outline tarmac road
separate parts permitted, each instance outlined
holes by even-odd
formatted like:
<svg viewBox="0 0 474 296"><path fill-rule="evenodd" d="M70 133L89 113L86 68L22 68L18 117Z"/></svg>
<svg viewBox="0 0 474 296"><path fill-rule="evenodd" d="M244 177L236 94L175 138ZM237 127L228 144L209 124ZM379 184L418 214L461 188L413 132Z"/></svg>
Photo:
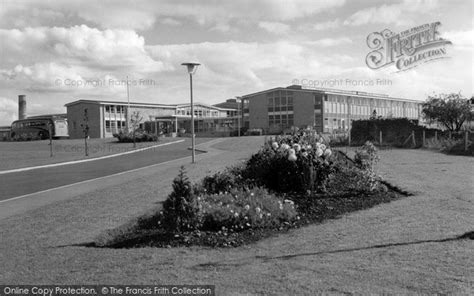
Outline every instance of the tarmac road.
<svg viewBox="0 0 474 296"><path fill-rule="evenodd" d="M47 168L40 168L28 171L8 173L0 176L0 200L4 200L41 191L101 177L107 176L118 173L189 156L191 156L191 151L187 149L191 144L190 139L186 139L184 142L158 147L130 154L87 162ZM196 151L197 155L202 152ZM205 139L200 139L200 143Z"/></svg>

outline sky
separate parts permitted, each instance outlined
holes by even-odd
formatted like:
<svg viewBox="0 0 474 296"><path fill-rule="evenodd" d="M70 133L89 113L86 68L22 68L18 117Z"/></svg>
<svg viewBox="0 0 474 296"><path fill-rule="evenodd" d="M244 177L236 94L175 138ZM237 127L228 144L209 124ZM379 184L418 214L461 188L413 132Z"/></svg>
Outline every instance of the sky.
<svg viewBox="0 0 474 296"><path fill-rule="evenodd" d="M0 125L8 125L18 118L18 95L25 94L28 102L28 115L65 113L64 104L80 99L116 101L127 101L127 76L129 80L130 101L169 104L185 103L189 101L189 77L181 62L197 62L201 64L193 77L194 101L209 104L215 104L236 97L276 87L284 87L294 84L303 84L307 87L320 87L388 94L392 96L423 101L430 95L444 93L461 92L466 98L473 95L473 4L471 0L408 0L404 1L346 0L214 0L102 1L88 0L12 1L0 0ZM369 34L389 29L394 34L439 21L438 36L453 43L446 45L442 59L436 59L402 71L391 65L377 69L368 68L366 56L372 51L367 42Z"/></svg>

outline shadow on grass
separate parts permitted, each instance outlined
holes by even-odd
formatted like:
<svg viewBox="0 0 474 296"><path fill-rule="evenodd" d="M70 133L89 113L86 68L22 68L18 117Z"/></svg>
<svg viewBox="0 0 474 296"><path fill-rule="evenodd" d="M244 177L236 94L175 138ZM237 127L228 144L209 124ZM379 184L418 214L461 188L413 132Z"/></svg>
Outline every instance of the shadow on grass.
<svg viewBox="0 0 474 296"><path fill-rule="evenodd" d="M256 256L245 258L240 258L233 261L209 262L198 264L191 268L197 270L204 269L222 267L228 267L230 266L235 267L242 266L255 261L255 260L259 260L266 262L273 260L288 260L293 258L311 256L316 256L321 255L343 253L368 250L402 246L416 245L428 243L442 243L463 240L474 240L474 230L457 236L448 238L440 239L421 240L417 241L396 243L391 243L355 248L350 248L331 250L326 251L312 252L274 256Z"/></svg>

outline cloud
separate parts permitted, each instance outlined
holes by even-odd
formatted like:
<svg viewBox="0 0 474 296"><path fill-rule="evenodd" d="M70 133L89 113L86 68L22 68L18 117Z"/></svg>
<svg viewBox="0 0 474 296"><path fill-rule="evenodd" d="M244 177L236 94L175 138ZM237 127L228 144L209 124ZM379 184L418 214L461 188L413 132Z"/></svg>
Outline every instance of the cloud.
<svg viewBox="0 0 474 296"><path fill-rule="evenodd" d="M404 25L413 24L413 14L417 14L421 11L427 13L438 8L438 0L404 0L403 2L389 5L385 4L375 7L371 7L360 10L353 14L347 19L344 21L344 25L358 26L368 24L389 24Z"/></svg>
<svg viewBox="0 0 474 296"><path fill-rule="evenodd" d="M12 121L16 120L17 119L18 109L18 104L14 101L10 99L4 97L0 97L0 125L4 126L5 125L10 125Z"/></svg>
<svg viewBox="0 0 474 296"><path fill-rule="evenodd" d="M352 42L352 40L346 37L343 37L339 38L325 38L313 41L310 41L306 43L313 46L330 47L336 46L340 45L353 43Z"/></svg>
<svg viewBox="0 0 474 296"><path fill-rule="evenodd" d="M341 19L335 19L335 20L323 22L319 22L312 24L307 24L301 25L297 28L302 31L313 31L311 30L320 31L339 28L341 24L342 24L340 20Z"/></svg>
<svg viewBox="0 0 474 296"><path fill-rule="evenodd" d="M474 42L472 38L474 34L474 30L466 30L464 31L453 31L441 32L441 37L448 40L452 42L455 49L467 50L471 50L471 52L474 48Z"/></svg>
<svg viewBox="0 0 474 296"><path fill-rule="evenodd" d="M299 0L292 1L280 0L259 0L221 1L218 6L214 0L189 1L185 0L173 0L151 1L106 0L98 1L93 0L75 1L68 1L52 0L47 2L41 1L32 1L13 3L2 3L4 15L8 15L8 20L0 23L5 26L15 19L17 28L30 25L28 16L30 10L36 9L43 12L44 16L35 18L36 26L47 26L52 23L47 14L53 12L49 7L55 7L54 11L64 16L76 17L91 23L96 24L102 28L145 30L151 29L160 18L186 18L195 20L198 24L203 25L215 24L217 20L225 19L230 20L277 21L292 20L321 13L330 9L343 6L346 0L321 0L317 1Z"/></svg>
<svg viewBox="0 0 474 296"><path fill-rule="evenodd" d="M62 59L66 64L78 64L92 68L107 70L130 68L143 72L154 72L164 70L163 65L158 61L153 60L146 52L144 38L133 31L127 30L100 30L83 25L68 28L60 27L48 27L26 28L21 30L15 29L8 30L0 29L0 50L10 58L10 63L20 60L32 63L39 59L46 60ZM34 52L34 57L30 54Z"/></svg>
<svg viewBox="0 0 474 296"><path fill-rule="evenodd" d="M263 21L258 23L258 26L266 31L271 33L280 35L287 34L290 29L290 26L286 24L279 22L267 22Z"/></svg>
<svg viewBox="0 0 474 296"><path fill-rule="evenodd" d="M181 25L181 22L173 18L167 17L161 19L158 21L162 24L170 26L177 26Z"/></svg>

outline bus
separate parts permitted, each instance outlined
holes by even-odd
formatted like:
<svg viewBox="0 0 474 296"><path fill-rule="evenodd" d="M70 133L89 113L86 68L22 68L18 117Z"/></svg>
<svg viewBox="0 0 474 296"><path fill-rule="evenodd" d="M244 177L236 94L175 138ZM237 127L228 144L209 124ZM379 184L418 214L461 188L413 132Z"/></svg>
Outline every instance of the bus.
<svg viewBox="0 0 474 296"><path fill-rule="evenodd" d="M39 140L48 139L49 137L50 129L52 134L52 138L64 138L68 137L68 128L67 119L65 115L46 115L42 116L38 116L30 117L26 119L18 120L14 121L11 126L11 130L10 139L15 141L28 140Z"/></svg>

